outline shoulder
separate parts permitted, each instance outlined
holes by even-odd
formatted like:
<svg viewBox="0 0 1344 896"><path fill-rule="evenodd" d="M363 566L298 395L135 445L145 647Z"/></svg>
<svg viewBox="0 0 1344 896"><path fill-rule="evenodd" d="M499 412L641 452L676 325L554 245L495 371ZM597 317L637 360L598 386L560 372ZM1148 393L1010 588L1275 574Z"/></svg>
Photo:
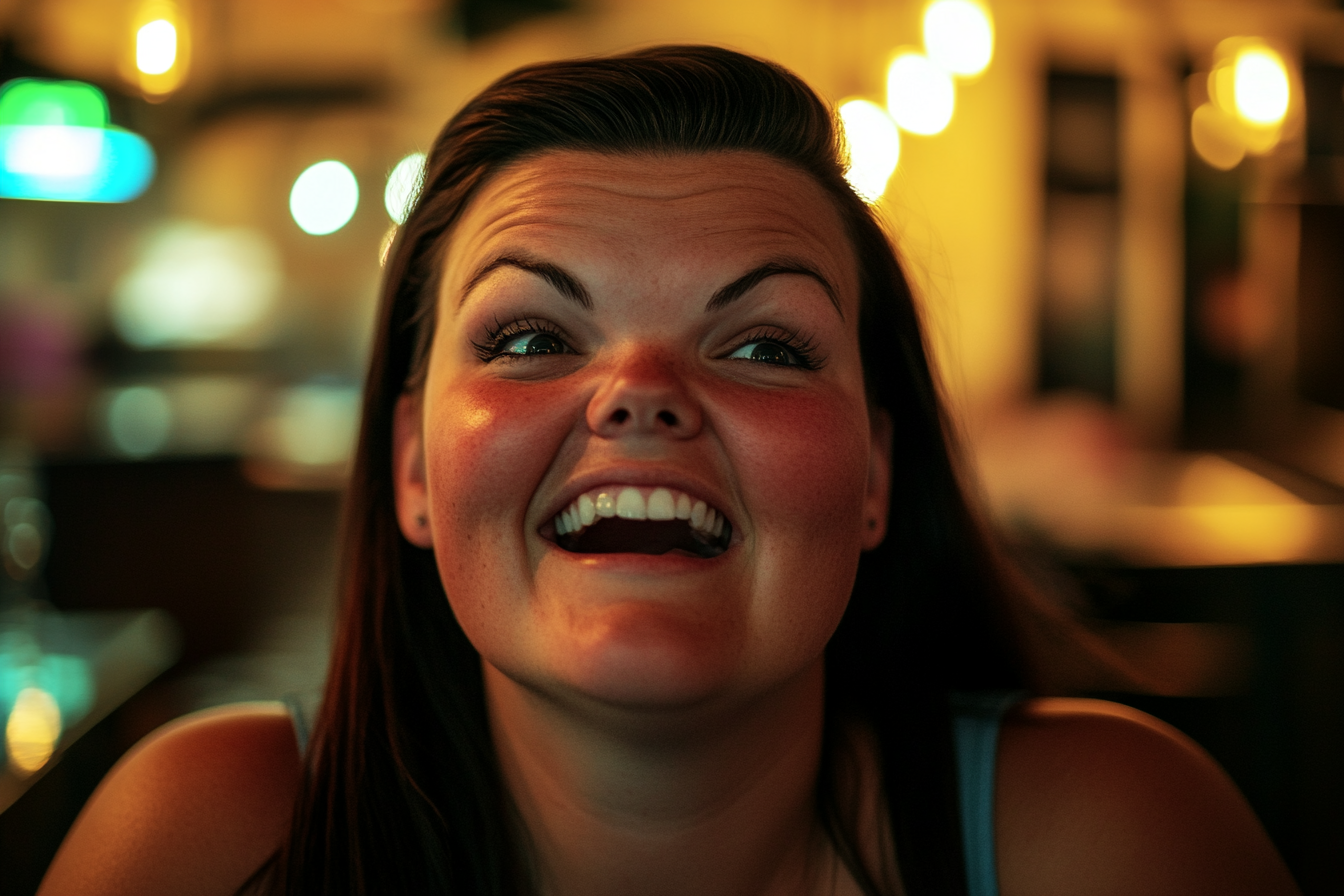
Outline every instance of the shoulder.
<svg viewBox="0 0 1344 896"><path fill-rule="evenodd" d="M114 767L89 800L61 846L39 891L42 896L73 894L188 893L234 893L280 843L285 834L301 776L301 764L289 715L281 704L261 703L224 707L193 714L161 728L139 743Z"/></svg>
<svg viewBox="0 0 1344 896"><path fill-rule="evenodd" d="M1198 745L1165 723L1132 708L1099 700L1051 698L1025 701L1005 717L1000 740L996 794L996 837L1002 894L1178 893L1187 894L1295 894L1297 888L1248 804L1221 768Z"/></svg>

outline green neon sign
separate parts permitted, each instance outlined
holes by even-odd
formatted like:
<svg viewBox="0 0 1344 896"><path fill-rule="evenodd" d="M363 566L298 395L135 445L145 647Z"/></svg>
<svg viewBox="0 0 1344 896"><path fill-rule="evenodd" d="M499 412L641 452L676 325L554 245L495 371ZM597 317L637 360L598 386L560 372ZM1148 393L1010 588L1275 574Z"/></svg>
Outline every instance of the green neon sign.
<svg viewBox="0 0 1344 896"><path fill-rule="evenodd" d="M96 86L76 81L46 81L28 78L21 78L9 82L0 89L0 126L73 126L105 129L109 120L109 111L105 96Z"/></svg>

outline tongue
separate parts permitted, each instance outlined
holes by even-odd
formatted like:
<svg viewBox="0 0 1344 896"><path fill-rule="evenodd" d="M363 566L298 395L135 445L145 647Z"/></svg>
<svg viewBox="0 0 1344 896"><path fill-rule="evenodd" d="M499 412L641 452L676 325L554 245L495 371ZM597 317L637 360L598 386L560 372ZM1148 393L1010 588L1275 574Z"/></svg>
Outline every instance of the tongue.
<svg viewBox="0 0 1344 896"><path fill-rule="evenodd" d="M695 538L689 525L681 520L659 521L636 521L617 518L600 519L574 538L562 538L562 546L575 553L627 553L660 554L679 549L698 556L709 556L720 551L707 551L708 546L702 540Z"/></svg>

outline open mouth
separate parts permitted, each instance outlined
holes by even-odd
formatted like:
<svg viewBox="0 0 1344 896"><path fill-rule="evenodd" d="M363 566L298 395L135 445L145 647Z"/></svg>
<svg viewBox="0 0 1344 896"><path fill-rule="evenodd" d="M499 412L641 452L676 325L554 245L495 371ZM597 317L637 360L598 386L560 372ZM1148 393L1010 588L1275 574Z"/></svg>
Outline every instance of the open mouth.
<svg viewBox="0 0 1344 896"><path fill-rule="evenodd" d="M624 486L597 488L580 496L553 518L554 540L564 550L576 553L623 553L664 554L677 551L696 557L711 558L723 553L731 542L732 528L722 512L687 494L663 487L648 489Z"/></svg>

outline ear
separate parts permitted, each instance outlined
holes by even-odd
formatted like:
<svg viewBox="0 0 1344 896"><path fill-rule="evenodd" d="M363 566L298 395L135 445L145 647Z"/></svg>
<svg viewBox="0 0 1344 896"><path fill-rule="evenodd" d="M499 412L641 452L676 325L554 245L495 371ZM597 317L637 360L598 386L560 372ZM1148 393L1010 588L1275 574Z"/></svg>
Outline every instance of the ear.
<svg viewBox="0 0 1344 896"><path fill-rule="evenodd" d="M397 401L394 412L393 431L393 479L396 513L399 527L404 537L416 547L431 548L433 544L429 513L420 392L403 394Z"/></svg>
<svg viewBox="0 0 1344 896"><path fill-rule="evenodd" d="M861 537L862 550L870 550L878 546L885 538L890 499L893 426L890 415L885 409L875 408L870 415L871 442Z"/></svg>

